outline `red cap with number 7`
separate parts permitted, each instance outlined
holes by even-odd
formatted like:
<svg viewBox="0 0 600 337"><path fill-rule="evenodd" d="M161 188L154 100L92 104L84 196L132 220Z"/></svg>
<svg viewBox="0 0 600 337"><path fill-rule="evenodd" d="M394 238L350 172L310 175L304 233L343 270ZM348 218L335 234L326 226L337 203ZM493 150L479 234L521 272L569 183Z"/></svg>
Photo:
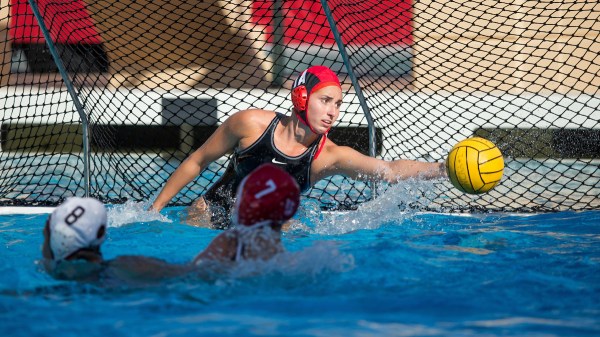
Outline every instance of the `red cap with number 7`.
<svg viewBox="0 0 600 337"><path fill-rule="evenodd" d="M245 177L238 188L233 218L235 224L250 226L268 223L272 225L279 225L293 217L298 208L300 199L300 189L298 184L294 178L286 172L274 165L266 163L260 166Z"/></svg>

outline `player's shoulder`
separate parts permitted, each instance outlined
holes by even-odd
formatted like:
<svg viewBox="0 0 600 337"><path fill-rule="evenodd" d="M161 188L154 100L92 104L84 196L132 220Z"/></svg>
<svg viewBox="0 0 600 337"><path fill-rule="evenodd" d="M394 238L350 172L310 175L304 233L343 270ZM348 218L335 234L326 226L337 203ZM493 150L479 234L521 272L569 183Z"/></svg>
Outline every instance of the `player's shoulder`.
<svg viewBox="0 0 600 337"><path fill-rule="evenodd" d="M346 149L346 146L342 146L337 144L329 138L325 138L325 143L323 146L322 152L324 153L331 154L329 155L334 154L344 150L345 147Z"/></svg>
<svg viewBox="0 0 600 337"><path fill-rule="evenodd" d="M266 120L270 122L276 115L276 112L268 110L258 109L248 109L246 110L242 110L232 115L231 118L248 122L254 122L252 121L259 122Z"/></svg>
<svg viewBox="0 0 600 337"><path fill-rule="evenodd" d="M276 112L268 110L256 109L249 109L247 110L242 110L232 115L228 119L228 123L231 125L243 126L245 128L251 128L256 127L261 129L265 128L273 119L276 115Z"/></svg>
<svg viewBox="0 0 600 337"><path fill-rule="evenodd" d="M248 110L244 110L237 112L230 117L229 124L236 128L241 128L247 131L255 130L256 132L266 129L276 115L274 111L255 109Z"/></svg>

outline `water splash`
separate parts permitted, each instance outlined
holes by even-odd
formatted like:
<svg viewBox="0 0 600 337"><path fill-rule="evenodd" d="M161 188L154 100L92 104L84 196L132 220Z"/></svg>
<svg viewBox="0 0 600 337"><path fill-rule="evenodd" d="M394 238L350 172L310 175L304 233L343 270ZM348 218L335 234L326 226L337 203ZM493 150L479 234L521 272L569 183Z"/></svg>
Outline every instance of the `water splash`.
<svg viewBox="0 0 600 337"><path fill-rule="evenodd" d="M151 204L150 199L142 202L127 201L123 204L113 206L108 208L108 227L119 227L127 224L143 222L151 222L156 221L170 223L173 221L168 217L158 212L148 210Z"/></svg>
<svg viewBox="0 0 600 337"><path fill-rule="evenodd" d="M342 273L354 269L355 265L354 256L340 251L339 243L330 241L320 241L298 251L285 251L266 261L258 260L248 260L237 263L228 270L226 274L221 276L215 284L222 287L230 287L234 285L241 285L251 283L258 283L264 286L267 282L269 286L284 285L288 287L294 284L302 285L328 275Z"/></svg>
<svg viewBox="0 0 600 337"><path fill-rule="evenodd" d="M433 199L429 194L433 194L435 187L436 181L412 180L412 179L388 186L382 186L377 198L359 205L356 211L322 213L318 217L314 215L315 212L311 209L302 213L304 217L314 224L311 228L311 232L326 235L341 234L361 229L375 229L387 223L394 222L401 222L427 206L429 201Z"/></svg>

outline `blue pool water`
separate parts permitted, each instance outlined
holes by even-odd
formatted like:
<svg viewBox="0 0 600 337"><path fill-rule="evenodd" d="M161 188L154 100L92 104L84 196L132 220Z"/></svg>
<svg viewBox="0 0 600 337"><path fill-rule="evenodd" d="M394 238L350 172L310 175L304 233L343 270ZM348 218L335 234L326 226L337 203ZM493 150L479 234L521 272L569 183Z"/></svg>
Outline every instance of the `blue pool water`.
<svg viewBox="0 0 600 337"><path fill-rule="evenodd" d="M83 284L52 280L38 264L45 214L0 215L0 238L2 262L0 266L0 336L361 336L600 336L600 211L593 211L527 215L485 214L470 216L398 212L393 199L394 189L390 189L388 197L363 205L357 212L321 214L315 205L305 201L297 218L302 222L283 235L288 252L267 263L245 263L230 272L208 280L193 276L153 284ZM184 225L185 208L169 208L160 216L143 212L144 204L126 204L109 207L109 236L102 249L106 259L127 253L158 257L173 263L184 263L192 259L219 231Z"/></svg>

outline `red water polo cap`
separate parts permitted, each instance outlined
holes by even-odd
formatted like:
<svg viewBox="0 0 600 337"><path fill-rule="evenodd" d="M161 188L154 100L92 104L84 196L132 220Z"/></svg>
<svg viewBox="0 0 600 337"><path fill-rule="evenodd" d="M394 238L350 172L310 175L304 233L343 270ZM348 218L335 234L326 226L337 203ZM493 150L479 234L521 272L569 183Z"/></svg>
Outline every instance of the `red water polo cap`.
<svg viewBox="0 0 600 337"><path fill-rule="evenodd" d="M242 180L237 192L233 219L237 224L251 226L261 223L281 224L292 217L298 209L300 198L300 189L298 184L294 178L285 171L274 165L268 163L260 166L253 171Z"/></svg>

